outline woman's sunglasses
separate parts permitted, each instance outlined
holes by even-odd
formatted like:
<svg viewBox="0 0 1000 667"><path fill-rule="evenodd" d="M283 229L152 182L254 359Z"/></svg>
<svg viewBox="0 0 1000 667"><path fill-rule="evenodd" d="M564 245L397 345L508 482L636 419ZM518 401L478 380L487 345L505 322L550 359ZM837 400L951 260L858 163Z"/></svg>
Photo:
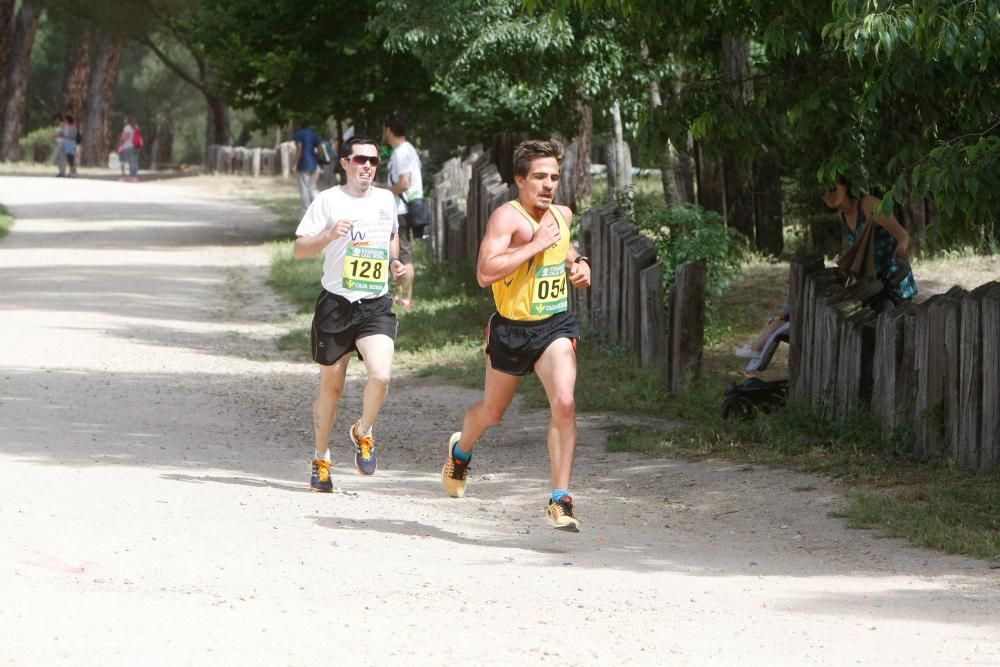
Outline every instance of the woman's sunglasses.
<svg viewBox="0 0 1000 667"><path fill-rule="evenodd" d="M376 168L379 164L380 160L378 156L374 156L354 154L348 157L349 160L358 165L363 165L367 162Z"/></svg>

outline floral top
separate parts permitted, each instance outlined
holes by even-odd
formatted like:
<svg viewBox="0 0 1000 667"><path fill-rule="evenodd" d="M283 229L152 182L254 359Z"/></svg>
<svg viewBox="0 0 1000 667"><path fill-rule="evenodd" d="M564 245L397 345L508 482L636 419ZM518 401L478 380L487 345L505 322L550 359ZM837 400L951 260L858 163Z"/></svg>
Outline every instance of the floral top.
<svg viewBox="0 0 1000 667"><path fill-rule="evenodd" d="M874 249L876 272L877 278L888 284L891 277L899 268L893 256L897 245L897 239L881 226L877 226L875 232ZM896 289L897 294L904 299L909 300L918 294L918 289L912 271L909 271L904 279L900 281ZM866 221L860 200L857 205L857 216L856 227L852 232L848 226L848 242L852 245L862 234Z"/></svg>

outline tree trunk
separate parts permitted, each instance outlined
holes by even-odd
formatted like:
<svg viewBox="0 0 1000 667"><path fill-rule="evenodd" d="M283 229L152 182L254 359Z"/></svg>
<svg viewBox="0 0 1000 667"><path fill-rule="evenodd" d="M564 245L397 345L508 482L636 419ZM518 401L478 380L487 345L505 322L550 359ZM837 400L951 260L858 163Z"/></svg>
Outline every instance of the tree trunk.
<svg viewBox="0 0 1000 667"><path fill-rule="evenodd" d="M592 109L589 104L577 102L577 109L579 116L579 121L577 133L575 140L577 146L575 168L573 182L570 184L574 194L574 199L578 202L583 199L590 197L592 193L592 183L590 171L593 142L593 118Z"/></svg>
<svg viewBox="0 0 1000 667"><path fill-rule="evenodd" d="M208 145L229 145L230 139L230 125L228 107L220 98L206 92L202 91L206 99L208 110L206 133L206 150Z"/></svg>
<svg viewBox="0 0 1000 667"><path fill-rule="evenodd" d="M696 181L695 177L696 169L693 157L693 142L689 131L686 138L687 144L682 151L671 143L669 148L672 154L672 162L674 173L674 180L677 190L677 195L679 202L692 204L697 201L695 187Z"/></svg>
<svg viewBox="0 0 1000 667"><path fill-rule="evenodd" d="M622 118L619 105L617 101L612 104L611 111L613 126L613 140L610 146L608 163L609 175L609 191L617 193L624 191L632 185L631 162L628 146L624 139Z"/></svg>
<svg viewBox="0 0 1000 667"><path fill-rule="evenodd" d="M87 98L91 67L91 48L92 36L89 30L84 30L77 39L72 38L67 47L64 71L63 94L63 111L70 113L78 120L85 107Z"/></svg>
<svg viewBox="0 0 1000 667"><path fill-rule="evenodd" d="M726 194L727 223L742 233L749 239L754 240L754 217L752 187L752 174L750 166L737 157L734 150L728 148L723 159L723 165ZM753 93L749 80L750 73L749 62L749 43L744 39L727 39L722 42L723 72L727 97L737 111L751 101Z"/></svg>
<svg viewBox="0 0 1000 667"><path fill-rule="evenodd" d="M109 151L117 147L117 143L114 131L110 129L110 111L117 83L122 47L121 38L103 39L98 48L94 66L90 80L85 115L85 122L82 128L83 138L82 155L78 157L80 164L86 166L100 166L105 164Z"/></svg>
<svg viewBox="0 0 1000 667"><path fill-rule="evenodd" d="M5 90L7 66L12 47L15 30L14 12L15 4L14 0L0 0L0 101L6 100ZM0 116L0 128L3 128L2 116ZM0 114L2 114L2 102L0 102Z"/></svg>
<svg viewBox="0 0 1000 667"><path fill-rule="evenodd" d="M687 130L685 138L685 145L679 146L671 143L670 147L674 172L674 181L676 185L678 198L681 202L693 204L697 202L696 181L697 167L695 163L695 148L691 133ZM680 97L681 89L681 78L678 74L673 92L673 98L675 102Z"/></svg>
<svg viewBox="0 0 1000 667"><path fill-rule="evenodd" d="M783 252L783 213L780 168L774 153L766 152L758 160L754 170L755 178L756 239L758 248L770 255L777 257Z"/></svg>
<svg viewBox="0 0 1000 667"><path fill-rule="evenodd" d="M19 142L22 134L30 69L31 53L38 25L40 12L25 2L17 13L15 31L7 68L5 73L6 81L2 120L2 132L0 132L0 160L12 161L20 158Z"/></svg>
<svg viewBox="0 0 1000 667"><path fill-rule="evenodd" d="M675 169L676 155L668 139L658 152L657 161L660 168L664 199L667 205L679 204L680 199L675 176ZM641 58L649 80L649 96L651 108L655 109L662 106L662 97L655 69L651 63L647 44L643 42L640 48Z"/></svg>
<svg viewBox="0 0 1000 667"><path fill-rule="evenodd" d="M726 212L726 197L723 179L722 162L719 158L707 156L702 146L697 145L697 188L698 204L708 210L715 211L725 218Z"/></svg>
<svg viewBox="0 0 1000 667"><path fill-rule="evenodd" d="M926 245L926 231L929 214L925 199L907 196L908 204L902 208L900 221L906 229L910 239L908 250L909 257L920 257Z"/></svg>

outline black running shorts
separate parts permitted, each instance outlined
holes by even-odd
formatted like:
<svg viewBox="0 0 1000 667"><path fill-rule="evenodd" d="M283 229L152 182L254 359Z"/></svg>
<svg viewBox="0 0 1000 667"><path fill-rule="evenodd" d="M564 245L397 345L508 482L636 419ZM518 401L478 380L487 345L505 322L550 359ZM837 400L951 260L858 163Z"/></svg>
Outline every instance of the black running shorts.
<svg viewBox="0 0 1000 667"><path fill-rule="evenodd" d="M383 334L395 340L398 326L396 316L391 312L392 300L389 295L352 302L342 297L323 290L317 299L311 331L311 347L313 360L322 365L332 365L344 355L356 349L356 340L370 335Z"/></svg>
<svg viewBox="0 0 1000 667"><path fill-rule="evenodd" d="M508 374L519 376L527 375L533 372L534 364L552 342L560 338L570 338L575 351L580 335L579 325L571 312L563 312L539 321L527 321L511 320L494 313L487 324L487 353L493 368Z"/></svg>

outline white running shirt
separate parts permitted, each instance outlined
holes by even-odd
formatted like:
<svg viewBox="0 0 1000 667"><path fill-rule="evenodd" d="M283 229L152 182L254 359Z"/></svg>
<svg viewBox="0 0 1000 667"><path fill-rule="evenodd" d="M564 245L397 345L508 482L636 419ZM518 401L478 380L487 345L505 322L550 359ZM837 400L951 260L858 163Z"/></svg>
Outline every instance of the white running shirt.
<svg viewBox="0 0 1000 667"><path fill-rule="evenodd" d="M407 200L411 201L423 198L423 188L420 159L416 149L408 141L404 141L392 151L389 162L388 182L390 186L395 185L404 174L410 173L410 186L404 194ZM403 199L397 196L397 214L402 215L407 214L407 207Z"/></svg>
<svg viewBox="0 0 1000 667"><path fill-rule="evenodd" d="M340 220L350 220L353 224L351 233L332 242L324 248L324 260L322 284L326 290L352 301L382 296L388 293L390 239L398 230L395 201L391 192L386 189L371 187L363 197L355 197L347 194L340 185L321 192L308 208L296 231L296 236L316 236L331 228Z"/></svg>

